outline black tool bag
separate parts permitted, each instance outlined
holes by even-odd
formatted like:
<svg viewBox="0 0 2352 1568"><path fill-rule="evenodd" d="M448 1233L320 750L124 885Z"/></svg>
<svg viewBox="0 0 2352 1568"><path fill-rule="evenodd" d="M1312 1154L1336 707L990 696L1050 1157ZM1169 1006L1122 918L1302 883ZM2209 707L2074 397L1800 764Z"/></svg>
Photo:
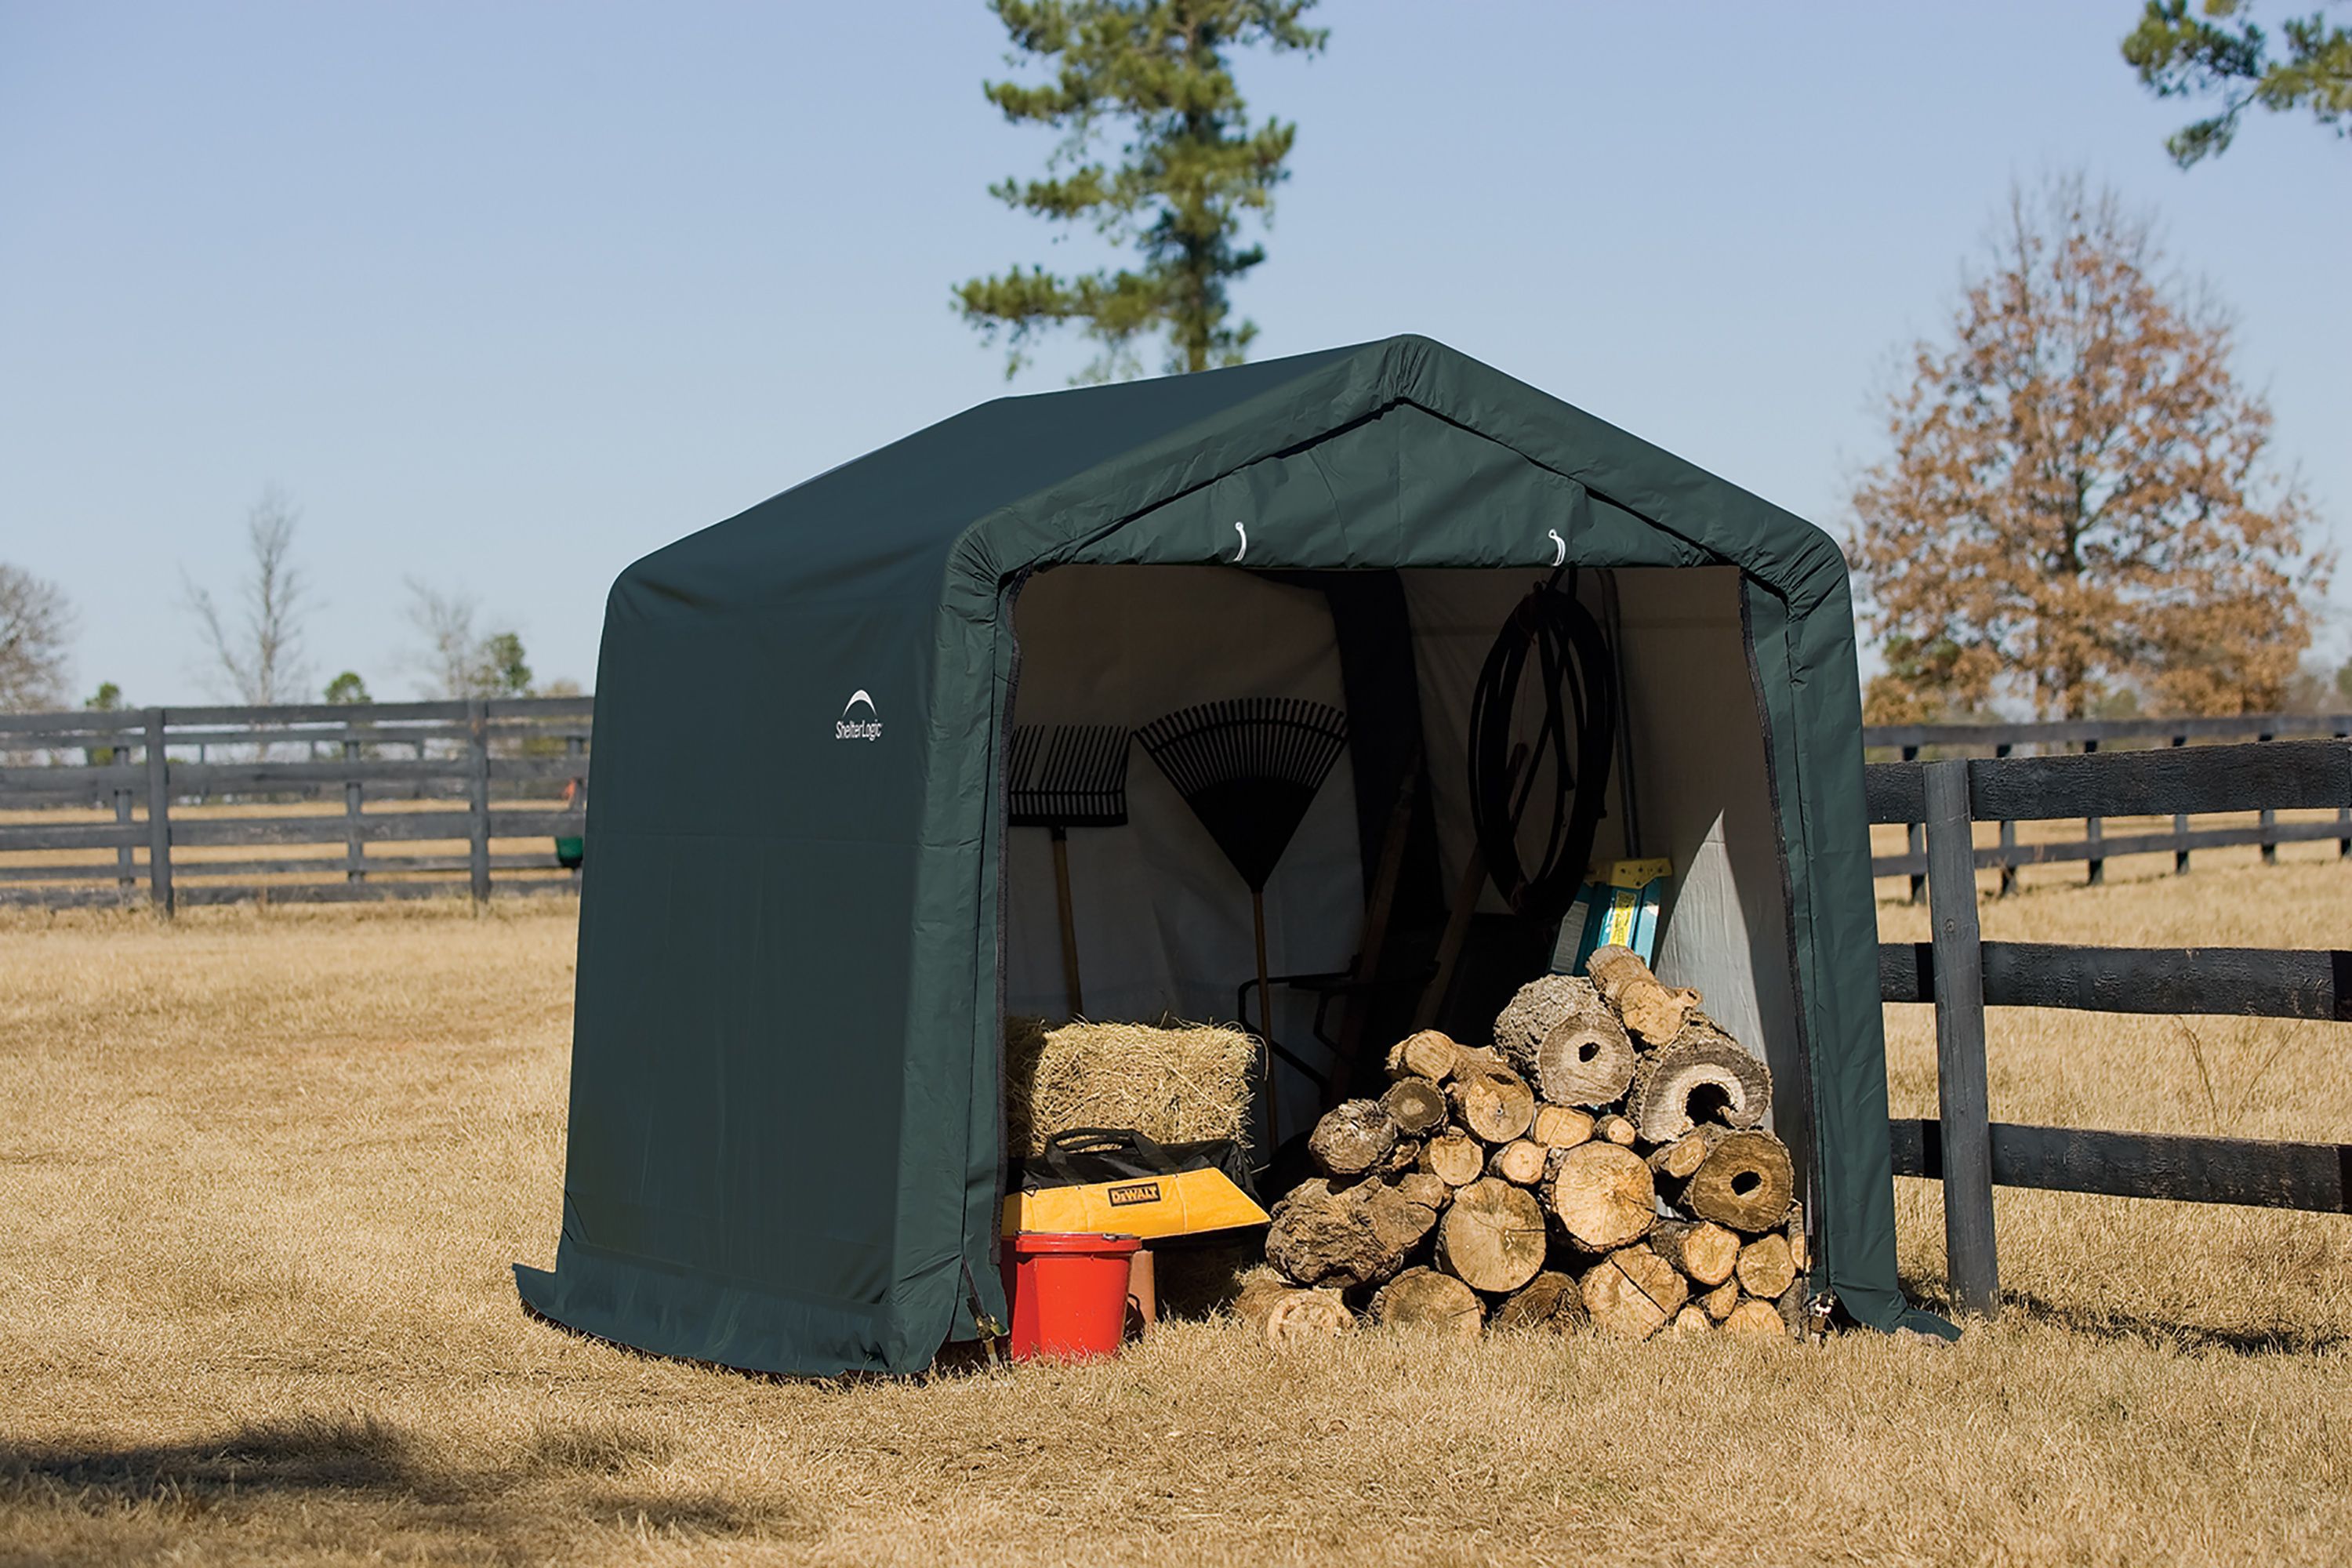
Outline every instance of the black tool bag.
<svg viewBox="0 0 2352 1568"><path fill-rule="evenodd" d="M1010 1161L1010 1186L1018 1191L1037 1192L1057 1187L1171 1177L1193 1171L1217 1170L1255 1203L1257 1199L1245 1153L1238 1141L1225 1139L1161 1144L1134 1129L1075 1128L1050 1136L1044 1155Z"/></svg>

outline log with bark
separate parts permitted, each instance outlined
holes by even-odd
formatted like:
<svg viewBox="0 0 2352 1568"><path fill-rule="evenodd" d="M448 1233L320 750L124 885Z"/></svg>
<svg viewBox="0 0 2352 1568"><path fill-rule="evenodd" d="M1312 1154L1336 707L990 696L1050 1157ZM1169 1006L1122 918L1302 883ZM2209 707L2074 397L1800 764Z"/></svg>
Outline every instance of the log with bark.
<svg viewBox="0 0 2352 1568"><path fill-rule="evenodd" d="M1566 1332L1583 1327L1587 1320L1580 1287L1574 1276L1556 1268L1542 1271L1496 1308L1488 1325L1498 1330L1520 1329Z"/></svg>
<svg viewBox="0 0 2352 1568"><path fill-rule="evenodd" d="M1465 1340L1477 1337L1483 1331L1484 1306L1475 1292L1460 1279L1427 1268L1415 1268L1398 1274L1374 1295L1370 1310L1373 1320L1385 1326L1422 1325Z"/></svg>
<svg viewBox="0 0 2352 1568"><path fill-rule="evenodd" d="M1777 1301L1795 1283L1796 1270L1785 1234L1775 1231L1759 1237L1739 1250L1737 1269L1738 1282L1748 1295Z"/></svg>
<svg viewBox="0 0 2352 1568"><path fill-rule="evenodd" d="M1438 1226L1437 1267L1481 1292L1500 1293L1514 1291L1528 1283L1544 1266L1549 1237L1544 1213L1534 1195L1523 1188L1496 1178L1486 1178L1457 1190Z"/></svg>
<svg viewBox="0 0 2352 1568"><path fill-rule="evenodd" d="M1750 1236L1781 1226L1789 1214L1794 1189L1793 1170L1787 1146L1772 1134L1757 1129L1717 1133L1709 1128L1710 1149L1687 1180L1669 1187L1669 1196L1694 1215Z"/></svg>
<svg viewBox="0 0 2352 1568"><path fill-rule="evenodd" d="M1398 1123L1381 1101L1360 1099L1344 1101L1321 1117L1308 1137L1308 1152L1318 1170L1332 1177L1349 1177L1361 1174L1378 1166L1395 1146L1401 1131Z"/></svg>
<svg viewBox="0 0 2352 1568"><path fill-rule="evenodd" d="M1425 1136L1444 1124L1450 1106L1444 1089L1433 1080L1419 1077L1404 1077L1391 1083L1380 1100L1402 1135L1418 1138Z"/></svg>
<svg viewBox="0 0 2352 1568"><path fill-rule="evenodd" d="M1391 1078L1416 1077L1441 1084L1453 1074L1463 1060L1463 1047L1449 1036L1431 1028L1406 1037L1391 1049L1386 1059L1387 1071Z"/></svg>
<svg viewBox="0 0 2352 1568"><path fill-rule="evenodd" d="M1661 1178L1678 1180L1688 1177L1705 1158L1709 1147L1708 1140L1704 1132L1695 1130L1653 1151L1647 1158L1653 1171Z"/></svg>
<svg viewBox="0 0 2352 1568"><path fill-rule="evenodd" d="M1523 1138L1512 1142L1494 1151L1487 1162L1488 1174L1522 1186L1532 1186L1543 1177L1549 1151L1543 1143Z"/></svg>
<svg viewBox="0 0 2352 1568"><path fill-rule="evenodd" d="M1483 1174L1486 1154L1483 1145L1466 1134L1451 1129L1428 1140L1422 1149L1419 1161L1421 1169L1440 1178L1450 1189L1465 1186Z"/></svg>
<svg viewBox="0 0 2352 1568"><path fill-rule="evenodd" d="M1586 971L1605 1000L1616 1010L1628 1031L1648 1044L1662 1045L1675 1037L1701 998L1696 990L1663 986L1643 959L1623 945L1608 945L1596 950L1587 961Z"/></svg>
<svg viewBox="0 0 2352 1568"><path fill-rule="evenodd" d="M1644 1142L1665 1144L1710 1121L1735 1129L1759 1125L1770 1110L1771 1080L1766 1066L1702 1014L1693 1014L1679 1033L1659 1048L1644 1055L1633 1071L1624 1107Z"/></svg>
<svg viewBox="0 0 2352 1568"><path fill-rule="evenodd" d="M1402 1265L1406 1253L1426 1237L1437 1221L1433 1209L1412 1201L1399 1189L1378 1180L1360 1181L1338 1190L1325 1178L1314 1178L1301 1184L1274 1206L1265 1244L1266 1261L1295 1285L1348 1287L1376 1283L1391 1276Z"/></svg>
<svg viewBox="0 0 2352 1568"><path fill-rule="evenodd" d="M1496 1020L1495 1037L1496 1050L1513 1064L1547 1102L1598 1108L1612 1103L1623 1095L1633 1072L1635 1053L1622 1024L1591 981L1580 976L1541 976L1521 988Z"/></svg>
<svg viewBox="0 0 2352 1568"><path fill-rule="evenodd" d="M1651 1247L1696 1284L1711 1289L1732 1278L1741 1257L1741 1238L1731 1230L1709 1221L1661 1220L1650 1238Z"/></svg>
<svg viewBox="0 0 2352 1568"><path fill-rule="evenodd" d="M1634 1122L1622 1114L1612 1113L1601 1116L1596 1123L1595 1136L1603 1141L1623 1147L1632 1147L1638 1140L1638 1134Z"/></svg>
<svg viewBox="0 0 2352 1568"><path fill-rule="evenodd" d="M1649 1166L1636 1154L1613 1143L1592 1142L1561 1152L1553 1156L1553 1170L1546 1184L1546 1200L1568 1236L1587 1251L1604 1252L1635 1241L1647 1233L1654 1221L1655 1190Z"/></svg>
<svg viewBox="0 0 2352 1568"><path fill-rule="evenodd" d="M1714 1332L1714 1321L1701 1307L1694 1302L1682 1308L1667 1326L1666 1332L1673 1335Z"/></svg>
<svg viewBox="0 0 2352 1568"><path fill-rule="evenodd" d="M1523 1136L1531 1125L1537 1097L1517 1075L1505 1070L1462 1072L1448 1086L1456 1122L1465 1130L1488 1144L1502 1144Z"/></svg>
<svg viewBox="0 0 2352 1568"><path fill-rule="evenodd" d="M1281 1350L1297 1344L1335 1338L1355 1327L1355 1319L1336 1291L1295 1287L1271 1270L1256 1270L1246 1279L1232 1307L1236 1316L1252 1324L1270 1349Z"/></svg>
<svg viewBox="0 0 2352 1568"><path fill-rule="evenodd" d="M1722 1285L1698 1297L1698 1302L1712 1321L1719 1323L1728 1317L1740 1302L1741 1295L1737 1279L1728 1279Z"/></svg>
<svg viewBox="0 0 2352 1568"><path fill-rule="evenodd" d="M1646 1247L1633 1246L1611 1253L1587 1272L1581 1283L1581 1296L1593 1326L1607 1332L1636 1340L1648 1339L1681 1310L1688 1299L1688 1286L1680 1274Z"/></svg>
<svg viewBox="0 0 2352 1568"><path fill-rule="evenodd" d="M1749 1298L1742 1300L1723 1321L1721 1331L1733 1335L1760 1339L1786 1338L1788 1328L1774 1302Z"/></svg>
<svg viewBox="0 0 2352 1568"><path fill-rule="evenodd" d="M1547 1102L1538 1104L1528 1136L1549 1148L1568 1148L1588 1141L1594 1135L1595 1119L1590 1112L1580 1109Z"/></svg>

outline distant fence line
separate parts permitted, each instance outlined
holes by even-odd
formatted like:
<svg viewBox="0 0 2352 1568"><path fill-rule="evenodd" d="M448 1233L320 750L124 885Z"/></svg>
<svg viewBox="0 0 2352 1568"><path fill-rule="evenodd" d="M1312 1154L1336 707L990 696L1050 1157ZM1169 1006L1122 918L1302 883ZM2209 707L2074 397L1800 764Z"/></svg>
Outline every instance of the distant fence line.
<svg viewBox="0 0 2352 1568"><path fill-rule="evenodd" d="M335 901L439 896L461 885L472 898L566 890L576 885L576 862L557 853L555 839L584 837L584 793L562 799L565 784L588 775L593 701L585 698L247 708L207 707L0 716L0 813L110 808L112 821L0 821L0 902L59 906L146 901L166 915L180 904L256 900ZM185 814L189 805L300 803L332 798L341 808L331 813ZM184 850L336 845L337 856L222 859ZM463 855L369 853L372 846L463 841ZM491 851L492 840L546 838L545 852ZM105 859L58 859L77 851L106 852ZM412 803L407 810L368 809L385 802ZM461 810L425 804L462 801Z"/></svg>
<svg viewBox="0 0 2352 1568"><path fill-rule="evenodd" d="M585 778L592 753L593 699L582 698L0 714L0 814L71 807L113 811L112 823L0 822L0 903L77 904L149 900L159 908L251 898L321 900L428 896L450 891L458 872L472 897L567 889L577 876L554 852L490 851L492 839L584 837L583 812L551 801L566 780ZM2352 713L1868 727L1865 750L1900 761L2187 747L2210 742L2352 736ZM2174 813L2169 831L2109 837L2095 815L2077 841L2018 843L2013 816L1999 816L1999 843L1974 849L1979 868L1998 868L2006 892L2022 866L2081 861L2095 884L2111 856L2169 851L2183 872L2194 849L2257 844L2270 860L2278 843L2333 839L2352 857L2352 808L2332 821L2281 823L2265 805L2252 826L2191 826L2189 813ZM173 848L335 844L340 856L232 860L182 857L176 889ZM1911 821L1905 852L1874 858L1874 876L1908 878L1914 900L1926 897L1927 858L1921 824ZM340 814L173 816L175 805L338 800ZM463 840L465 855L368 854L370 845ZM452 810L367 810L388 802L464 802L462 826ZM105 860L26 860L61 851L110 851Z"/></svg>
<svg viewBox="0 0 2352 1568"><path fill-rule="evenodd" d="M2251 715L2220 718L2173 718L1866 727L1865 752L1895 754L1901 762L1974 756L2002 759L2019 755L2183 748L2200 742L2352 737L2352 713L2313 715ZM2188 872L2193 849L2258 845L2264 862L2274 862L2279 843L2336 840L2339 857L2352 858L2352 809L2338 809L2336 822L2277 823L2275 801L2248 798L2242 807L2259 813L2255 825L2191 827L2189 812L2174 812L2169 830L2108 837L2102 817L2118 813L2086 814L2081 839L2019 844L2015 832L2019 814L1982 813L1978 819L1998 822L1999 842L1973 848L1978 869L1998 868L2001 895L2014 891L2019 867L2083 861L2088 884L2103 883L2106 858L2122 855L2171 852L2175 875ZM1873 858L1874 877L1907 877L1912 902L1927 900L1928 862L1922 824L1915 818L1907 823L1905 852Z"/></svg>

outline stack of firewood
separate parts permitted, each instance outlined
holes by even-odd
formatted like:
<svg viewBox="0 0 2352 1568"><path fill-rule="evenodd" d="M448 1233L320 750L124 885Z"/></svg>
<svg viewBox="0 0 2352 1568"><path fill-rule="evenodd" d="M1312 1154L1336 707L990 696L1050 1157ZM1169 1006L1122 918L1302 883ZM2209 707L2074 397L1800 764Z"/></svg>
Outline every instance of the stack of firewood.
<svg viewBox="0 0 2352 1568"><path fill-rule="evenodd" d="M1581 976L1548 976L1524 986L1496 1020L1493 1047L1466 1047L1434 1030L1412 1035L1389 1052L1385 1094L1343 1103L1320 1119L1308 1145L1319 1174L1276 1202L1263 1273L1245 1288L1239 1308L1274 1340L1345 1328L1360 1310L1378 1322L1431 1322L1468 1336L1492 1326L1585 1327L1640 1340L1662 1331L1782 1335L1799 1331L1805 1293L1804 1235L1787 1146L1760 1126L1771 1108L1768 1069L1698 1008L1696 993L1665 987L1630 950L1602 948Z"/></svg>

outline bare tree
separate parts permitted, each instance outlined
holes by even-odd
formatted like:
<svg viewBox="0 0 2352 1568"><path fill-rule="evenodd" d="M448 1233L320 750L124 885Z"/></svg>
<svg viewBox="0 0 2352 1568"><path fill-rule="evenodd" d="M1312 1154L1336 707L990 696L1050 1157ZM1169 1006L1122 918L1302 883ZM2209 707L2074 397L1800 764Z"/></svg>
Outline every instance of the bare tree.
<svg viewBox="0 0 2352 1568"><path fill-rule="evenodd" d="M298 700L307 687L307 671L301 657L302 620L311 606L308 578L292 561L292 543L300 511L275 484L267 487L248 513L247 526L250 572L239 593L238 613L228 614L182 569L185 605L196 616L204 639L222 679L241 702L256 707Z"/></svg>
<svg viewBox="0 0 2352 1568"><path fill-rule="evenodd" d="M479 600L463 593L440 590L412 577L406 583L410 596L407 617L422 640L404 662L423 679L429 696L447 700L530 696L533 680L520 636L511 630L478 632Z"/></svg>
<svg viewBox="0 0 2352 1568"><path fill-rule="evenodd" d="M67 647L73 627L73 615L64 594L55 585L16 566L0 562L0 710L35 710L64 707Z"/></svg>

